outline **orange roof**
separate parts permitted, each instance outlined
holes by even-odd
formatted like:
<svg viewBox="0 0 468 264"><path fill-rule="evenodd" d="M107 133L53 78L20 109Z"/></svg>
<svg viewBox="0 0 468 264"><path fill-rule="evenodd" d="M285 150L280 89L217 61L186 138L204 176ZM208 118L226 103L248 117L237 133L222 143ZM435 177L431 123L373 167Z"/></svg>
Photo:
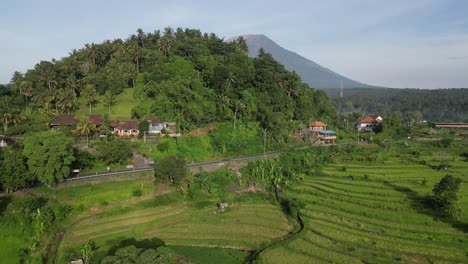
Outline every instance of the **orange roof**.
<svg viewBox="0 0 468 264"><path fill-rule="evenodd" d="M320 121L316 121L310 124L311 127L325 127L328 125Z"/></svg>
<svg viewBox="0 0 468 264"><path fill-rule="evenodd" d="M361 120L361 123L374 123L378 121L373 118L369 116L370 117L367 117Z"/></svg>

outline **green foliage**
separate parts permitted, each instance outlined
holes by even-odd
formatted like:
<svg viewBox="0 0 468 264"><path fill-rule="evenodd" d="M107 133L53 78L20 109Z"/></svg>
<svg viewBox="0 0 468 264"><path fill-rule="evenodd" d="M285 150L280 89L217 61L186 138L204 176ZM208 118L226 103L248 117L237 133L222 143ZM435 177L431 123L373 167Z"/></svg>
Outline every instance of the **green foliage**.
<svg viewBox="0 0 468 264"><path fill-rule="evenodd" d="M103 144L98 147L99 154L99 158L108 164L125 164L132 155L132 147L127 142L119 140L114 140L107 143L108 144Z"/></svg>
<svg viewBox="0 0 468 264"><path fill-rule="evenodd" d="M75 160L72 164L72 168L74 169L78 168L82 170L93 167L94 164L96 160L96 156L91 153L87 151L85 151L75 148L74 151Z"/></svg>
<svg viewBox="0 0 468 264"><path fill-rule="evenodd" d="M138 264L143 263L166 264L177 263L176 258L175 260L176 255L168 248L164 246L161 246L155 249L148 249L138 248L133 245L117 249L114 254L105 257L100 263L103 264L128 263L129 264L133 263Z"/></svg>
<svg viewBox="0 0 468 264"><path fill-rule="evenodd" d="M26 165L26 160L20 151L12 149L13 150L8 150L3 153L4 158L0 160L0 185L3 190L8 193L17 189L27 187L33 179Z"/></svg>
<svg viewBox="0 0 468 264"><path fill-rule="evenodd" d="M413 126L415 122L424 119L434 122L468 122L468 109L466 106L468 95L468 90L464 89L391 89L383 88L379 89L367 88L347 88L344 94L344 98L334 98L339 111L346 112L351 112L360 111L366 113L375 113L384 116L396 112L405 113L405 123ZM333 89L327 89L327 93L332 97L338 95L337 91Z"/></svg>
<svg viewBox="0 0 468 264"><path fill-rule="evenodd" d="M228 188L231 187L237 188L240 184L239 179L234 172L225 167L224 167L212 172L201 172L197 175L193 181L193 183L190 187L192 192L191 195L195 195L196 190L201 190L211 194L223 195L223 192L229 191Z"/></svg>
<svg viewBox="0 0 468 264"><path fill-rule="evenodd" d="M155 177L159 179L167 181L171 183L177 183L187 175L187 170L185 160L172 156L170 156L160 161L155 164L154 173Z"/></svg>
<svg viewBox="0 0 468 264"><path fill-rule="evenodd" d="M27 159L27 163L30 173L41 182L48 185L61 181L70 174L70 167L75 159L73 151L73 143L70 139L65 137L62 133L53 131L45 131L26 135L24 139L24 145L23 154Z"/></svg>
<svg viewBox="0 0 468 264"><path fill-rule="evenodd" d="M139 138L143 137L144 133L149 131L149 124L147 120L143 120L143 121L139 123L139 128L138 126L139 134L138 136Z"/></svg>

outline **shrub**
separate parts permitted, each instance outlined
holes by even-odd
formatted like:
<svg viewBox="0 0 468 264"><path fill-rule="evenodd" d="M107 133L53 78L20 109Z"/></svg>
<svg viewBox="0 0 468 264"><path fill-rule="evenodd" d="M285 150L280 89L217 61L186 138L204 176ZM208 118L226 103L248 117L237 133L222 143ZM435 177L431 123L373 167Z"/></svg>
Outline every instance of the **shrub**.
<svg viewBox="0 0 468 264"><path fill-rule="evenodd" d="M111 141L106 145L101 145L98 149L99 153L99 158L108 164L116 163L123 164L128 161L128 160L132 155L132 149L130 145L126 142L122 141Z"/></svg>
<svg viewBox="0 0 468 264"><path fill-rule="evenodd" d="M166 158L155 164L154 174L156 178L157 178L169 181L171 183L177 182L186 176L187 172L186 163L184 159L181 159L174 156L170 156Z"/></svg>
<svg viewBox="0 0 468 264"><path fill-rule="evenodd" d="M133 189L132 195L136 197L142 196L143 193L141 189L135 189L134 191Z"/></svg>

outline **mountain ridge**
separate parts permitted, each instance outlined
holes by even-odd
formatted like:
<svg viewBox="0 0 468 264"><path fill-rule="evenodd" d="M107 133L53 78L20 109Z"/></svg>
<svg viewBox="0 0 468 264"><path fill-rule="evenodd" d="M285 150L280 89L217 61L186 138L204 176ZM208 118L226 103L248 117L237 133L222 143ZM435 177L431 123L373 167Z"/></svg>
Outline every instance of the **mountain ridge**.
<svg viewBox="0 0 468 264"><path fill-rule="evenodd" d="M294 71L299 75L300 75L304 82L315 88L327 89L334 88L340 88L342 80L344 88L370 88L375 86L368 85L351 79L337 73L313 61L306 58L298 53L285 49L263 34L246 34L227 39L226 41L232 41L240 37L244 38L249 50L249 56L254 58L258 56L258 51L262 48L273 56L276 60L282 64L290 71Z"/></svg>

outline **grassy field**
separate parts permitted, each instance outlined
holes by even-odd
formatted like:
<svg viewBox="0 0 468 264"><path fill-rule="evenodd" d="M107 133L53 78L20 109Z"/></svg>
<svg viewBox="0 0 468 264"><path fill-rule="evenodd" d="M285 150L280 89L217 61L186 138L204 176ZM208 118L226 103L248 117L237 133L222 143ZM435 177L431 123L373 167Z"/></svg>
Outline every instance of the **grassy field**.
<svg viewBox="0 0 468 264"><path fill-rule="evenodd" d="M424 150L424 146L419 146L422 156L416 161L415 154L408 154L401 148L382 153L376 146L367 148L365 155L340 155L335 158L335 163L325 167L323 176L308 175L303 182L289 191L286 195L302 199L306 204L302 214L305 227L301 234L281 244L267 250L261 255L260 260L266 263L386 263L394 262L413 263L466 263L468 259L468 241L466 226L468 222L468 162L450 156L450 168L446 171L435 171L430 166L420 164L422 159L428 162L435 160L430 150ZM434 218L432 214L421 206L421 198L430 193L434 184L448 173L461 177L463 181L460 193L461 205L465 213L458 222L445 221ZM461 149L468 149L464 143Z"/></svg>
<svg viewBox="0 0 468 264"><path fill-rule="evenodd" d="M109 116L111 120L130 120L132 108L135 106L135 101L133 97L133 93L134 89L132 88L126 88L121 93L116 96L116 102L111 108L111 112ZM99 97L96 104L92 107L92 114L99 114L104 115L109 113L108 106L103 103L101 97ZM84 102L80 102L81 108L75 113L78 115L84 115L89 114L89 106L85 106Z"/></svg>

